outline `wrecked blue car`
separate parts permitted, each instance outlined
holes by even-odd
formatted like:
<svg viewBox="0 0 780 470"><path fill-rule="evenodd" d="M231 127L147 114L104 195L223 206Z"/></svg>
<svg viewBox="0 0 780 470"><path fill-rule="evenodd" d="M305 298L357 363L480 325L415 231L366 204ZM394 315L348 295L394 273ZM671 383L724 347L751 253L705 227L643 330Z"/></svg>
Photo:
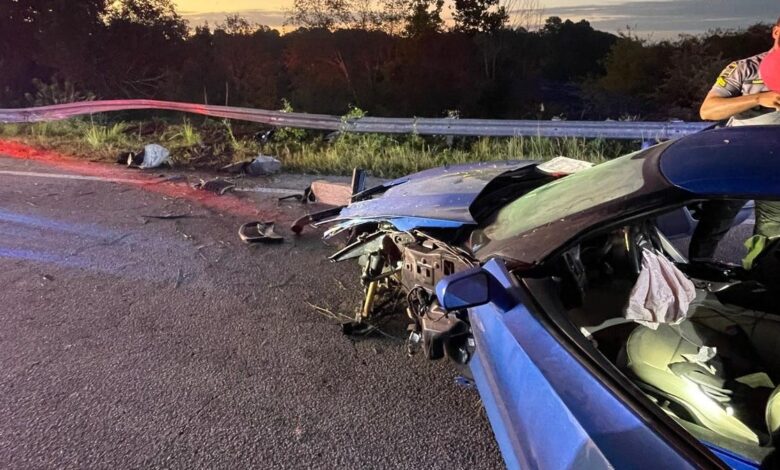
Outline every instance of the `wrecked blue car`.
<svg viewBox="0 0 780 470"><path fill-rule="evenodd" d="M401 297L410 323L408 347L432 359L448 358L475 382L508 468L764 468L777 466L775 438L780 442L780 301L780 284L736 263L687 260L681 247L695 223L696 207L703 202L742 200L747 206L736 224L751 216L749 201L780 200L780 127L709 130L566 175L529 160L436 168L354 193L351 204L309 217L306 221L330 226L325 236L347 235L347 246L332 256L333 261L357 260L366 296L354 319L343 327L350 335L370 332L388 299ZM780 265L780 248L770 239L760 258L762 274Z"/></svg>

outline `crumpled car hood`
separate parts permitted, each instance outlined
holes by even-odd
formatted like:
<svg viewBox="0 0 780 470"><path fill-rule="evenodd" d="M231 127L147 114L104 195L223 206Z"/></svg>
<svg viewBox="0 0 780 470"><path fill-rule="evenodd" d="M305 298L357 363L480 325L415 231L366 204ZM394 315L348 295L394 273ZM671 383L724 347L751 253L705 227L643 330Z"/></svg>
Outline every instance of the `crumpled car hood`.
<svg viewBox="0 0 780 470"><path fill-rule="evenodd" d="M456 224L476 224L468 210L471 204L490 181L504 173L537 164L539 162L528 160L466 164L435 168L407 176L384 184L387 189L384 193L372 199L353 203L342 210L339 216L328 221L332 222L350 219L382 219L411 218L420 220L431 219L450 222L449 226Z"/></svg>

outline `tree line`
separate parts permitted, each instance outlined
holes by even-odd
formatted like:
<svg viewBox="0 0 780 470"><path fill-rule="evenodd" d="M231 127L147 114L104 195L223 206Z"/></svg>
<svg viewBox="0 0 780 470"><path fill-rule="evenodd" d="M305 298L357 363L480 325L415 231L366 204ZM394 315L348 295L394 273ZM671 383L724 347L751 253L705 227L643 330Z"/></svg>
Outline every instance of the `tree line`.
<svg viewBox="0 0 780 470"><path fill-rule="evenodd" d="M277 109L288 103L296 110L315 113L343 114L353 105L375 116L445 116L542 119L696 119L699 103L721 70L730 61L767 50L771 46L770 26L761 24L737 31L714 31L705 35L651 42L627 33L617 35L596 30L586 21L573 21L552 17L535 22L535 1L454 0L451 23L443 20L444 0L296 0L287 20L294 30L286 34L232 15L219 24L190 26L176 11L170 0L9 0L0 4L0 107L18 107L94 98L147 98ZM521 22L509 12L524 12Z"/></svg>

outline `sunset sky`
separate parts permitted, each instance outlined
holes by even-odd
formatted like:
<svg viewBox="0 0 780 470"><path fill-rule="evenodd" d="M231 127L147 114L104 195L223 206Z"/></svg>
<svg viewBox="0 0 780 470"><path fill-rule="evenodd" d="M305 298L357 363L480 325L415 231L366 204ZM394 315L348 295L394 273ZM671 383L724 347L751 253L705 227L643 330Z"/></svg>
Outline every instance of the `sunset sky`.
<svg viewBox="0 0 780 470"><path fill-rule="evenodd" d="M585 0L543 0L545 16L558 16L571 20L587 19L598 29L613 32L630 28L648 36L665 38L681 33L697 33L716 28L732 29L760 22L774 22L780 14L780 8L776 0ZM211 24L220 23L228 13L239 13L252 21L281 29L286 15L284 11L290 7L292 0L176 0L180 11L193 25L207 21Z"/></svg>

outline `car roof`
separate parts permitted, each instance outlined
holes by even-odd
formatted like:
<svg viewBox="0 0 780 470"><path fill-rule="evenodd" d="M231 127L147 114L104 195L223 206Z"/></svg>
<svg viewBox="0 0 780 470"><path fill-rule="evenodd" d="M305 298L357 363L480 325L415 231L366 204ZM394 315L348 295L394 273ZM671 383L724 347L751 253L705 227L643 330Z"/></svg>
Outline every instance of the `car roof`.
<svg viewBox="0 0 780 470"><path fill-rule="evenodd" d="M536 266L568 242L591 228L647 212L654 209L702 197L728 197L752 199L780 199L780 126L757 126L711 130L657 145L646 150L624 156L543 186L519 198L498 211L489 224L474 238L476 255L482 261L495 257L504 258L512 269Z"/></svg>
<svg viewBox="0 0 780 470"><path fill-rule="evenodd" d="M729 197L751 199L776 199L780 194L780 126L746 126L720 129L698 133L674 142L661 156L661 172L673 185L692 193L707 197Z"/></svg>

